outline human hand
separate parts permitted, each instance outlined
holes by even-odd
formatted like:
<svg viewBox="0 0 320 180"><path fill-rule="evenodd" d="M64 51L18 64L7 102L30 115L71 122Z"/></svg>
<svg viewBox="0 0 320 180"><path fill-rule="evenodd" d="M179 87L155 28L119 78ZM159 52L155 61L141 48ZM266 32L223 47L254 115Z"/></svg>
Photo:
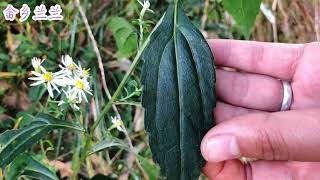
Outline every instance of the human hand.
<svg viewBox="0 0 320 180"><path fill-rule="evenodd" d="M320 43L313 43L302 45L281 44L226 40L210 40L209 44L216 58L216 65L234 68L241 72L231 72L217 69L217 93L219 101L214 112L217 125L209 131L202 141L201 150L204 157L208 162L203 169L204 173L211 179L218 180L243 180L250 179L254 180L275 179L319 179L320 174L320 61L318 53L320 52ZM278 80L290 80L293 92L293 101L290 111L278 112L281 106L283 93L282 83ZM235 159L242 157L248 157L260 159L245 165Z"/></svg>

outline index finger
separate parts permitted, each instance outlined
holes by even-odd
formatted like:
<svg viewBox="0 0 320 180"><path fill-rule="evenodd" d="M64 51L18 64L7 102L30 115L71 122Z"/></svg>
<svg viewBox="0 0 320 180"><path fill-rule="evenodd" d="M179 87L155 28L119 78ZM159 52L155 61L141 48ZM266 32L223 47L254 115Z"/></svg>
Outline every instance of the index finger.
<svg viewBox="0 0 320 180"><path fill-rule="evenodd" d="M208 41L209 45L216 59L216 65L221 66L229 67L248 72L267 75L271 76L285 80L291 80L294 74L296 65L303 55L304 49L304 44L294 44L272 43L248 41L231 40L213 39Z"/></svg>

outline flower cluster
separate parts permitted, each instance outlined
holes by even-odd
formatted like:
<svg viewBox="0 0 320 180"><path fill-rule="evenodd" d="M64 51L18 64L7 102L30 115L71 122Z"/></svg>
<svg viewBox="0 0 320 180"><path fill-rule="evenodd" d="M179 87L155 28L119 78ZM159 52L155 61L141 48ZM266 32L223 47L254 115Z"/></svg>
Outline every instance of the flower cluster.
<svg viewBox="0 0 320 180"><path fill-rule="evenodd" d="M111 128L111 129L115 128L119 131L121 132L125 132L123 121L118 117L114 116L116 117L111 117L111 118L113 125Z"/></svg>
<svg viewBox="0 0 320 180"><path fill-rule="evenodd" d="M149 10L150 6L150 4L149 0L144 0L143 3L139 0L138 1L138 3L143 7L140 13L141 16L143 17L146 11Z"/></svg>
<svg viewBox="0 0 320 180"><path fill-rule="evenodd" d="M69 104L75 109L79 110L78 104L82 102L83 98L88 103L87 94L92 95L90 87L88 80L90 76L90 70L82 68L80 63L77 65L69 55L64 55L66 56L62 56L62 64L58 66L61 68L58 72L51 72L46 70L41 64L45 61L35 57L32 60L32 65L34 69L31 73L35 76L28 78L35 82L30 85L32 86L36 86L44 84L46 87L49 94L51 98L55 98L54 91L56 91L59 95L61 91L64 93L66 98L60 101L59 105L65 104Z"/></svg>

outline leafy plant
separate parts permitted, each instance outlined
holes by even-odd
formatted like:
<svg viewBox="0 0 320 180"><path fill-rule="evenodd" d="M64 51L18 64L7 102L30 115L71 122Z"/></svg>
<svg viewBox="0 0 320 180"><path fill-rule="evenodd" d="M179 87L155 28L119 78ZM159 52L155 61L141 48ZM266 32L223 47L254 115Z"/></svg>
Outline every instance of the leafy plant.
<svg viewBox="0 0 320 180"><path fill-rule="evenodd" d="M204 163L200 151L200 142L206 132L213 126L212 111L215 105L216 101L214 86L215 82L214 59L207 43L197 28L192 24L183 11L182 2L177 0L175 3L170 5L160 23L151 36L150 43L146 48L143 56L144 64L142 76L142 82L144 86L142 102L145 109L145 123L146 129L149 133L150 143L154 158L160 165L162 174L169 179L179 179L184 180L191 179L197 179L200 173L201 168Z"/></svg>
<svg viewBox="0 0 320 180"><path fill-rule="evenodd" d="M75 129L73 130L84 131L81 127L71 123L59 120L51 116L44 114L40 114L35 117L33 121L28 125L20 129L8 130L0 135L0 168L4 168L12 162L15 158L28 149L35 143L37 142L50 132L50 131L54 129L64 128Z"/></svg>
<svg viewBox="0 0 320 180"><path fill-rule="evenodd" d="M31 178L42 180L58 180L58 178L55 173L54 171L53 171L44 164L28 154L25 153L18 156L12 163L8 172L7 177L8 180L15 180L19 178L21 176L25 176Z"/></svg>

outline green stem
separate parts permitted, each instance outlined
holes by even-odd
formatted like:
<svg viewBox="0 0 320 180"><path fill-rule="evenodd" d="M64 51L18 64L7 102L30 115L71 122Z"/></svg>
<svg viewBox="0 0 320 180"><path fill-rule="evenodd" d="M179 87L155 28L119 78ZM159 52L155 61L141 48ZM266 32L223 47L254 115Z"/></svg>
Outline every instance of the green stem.
<svg viewBox="0 0 320 180"><path fill-rule="evenodd" d="M46 152L44 146L43 140L40 140L40 145L42 156L45 157L46 156Z"/></svg>
<svg viewBox="0 0 320 180"><path fill-rule="evenodd" d="M132 93L126 97L119 99L119 102L123 102L127 100L136 95L136 92L134 92Z"/></svg>
<svg viewBox="0 0 320 180"><path fill-rule="evenodd" d="M55 159L57 159L58 155L59 156L61 144L62 139L63 131L61 128L58 133L58 139L56 149L55 155Z"/></svg>
<svg viewBox="0 0 320 180"><path fill-rule="evenodd" d="M77 141L73 148L72 166L72 169L73 173L71 177L71 180L78 180L78 174L80 170L82 162L82 161L79 160L82 159L78 156L80 156L81 147L80 134L78 133L76 133Z"/></svg>
<svg viewBox="0 0 320 180"><path fill-rule="evenodd" d="M3 173L1 167L0 169L0 180L3 180L4 178Z"/></svg>
<svg viewBox="0 0 320 180"><path fill-rule="evenodd" d="M140 15L139 22L140 34L139 47L141 47L142 46L144 34L143 29L143 16Z"/></svg>
<svg viewBox="0 0 320 180"><path fill-rule="evenodd" d="M89 139L88 134L85 132L76 132L77 142L73 148L72 167L73 173L71 178L72 180L76 180L78 179L78 175L80 171L82 163L84 163L84 159L82 157L83 153L82 148L83 141L85 141L85 148L89 149L88 148L87 146L90 146L90 143L87 143L87 139ZM78 124L79 123L85 130L82 111L80 111L80 114L74 113L75 118ZM82 103L82 108L84 107Z"/></svg>
<svg viewBox="0 0 320 180"><path fill-rule="evenodd" d="M114 102L114 104L119 105L126 105L135 106L142 107L141 103L139 102L122 102L116 101L118 102Z"/></svg>
<svg viewBox="0 0 320 180"><path fill-rule="evenodd" d="M60 150L62 139L63 133L63 129L59 129L58 134L58 139L56 149L55 155L55 159L57 159L58 155L59 157ZM62 118L64 122L65 120L66 122L66 113L64 113Z"/></svg>

